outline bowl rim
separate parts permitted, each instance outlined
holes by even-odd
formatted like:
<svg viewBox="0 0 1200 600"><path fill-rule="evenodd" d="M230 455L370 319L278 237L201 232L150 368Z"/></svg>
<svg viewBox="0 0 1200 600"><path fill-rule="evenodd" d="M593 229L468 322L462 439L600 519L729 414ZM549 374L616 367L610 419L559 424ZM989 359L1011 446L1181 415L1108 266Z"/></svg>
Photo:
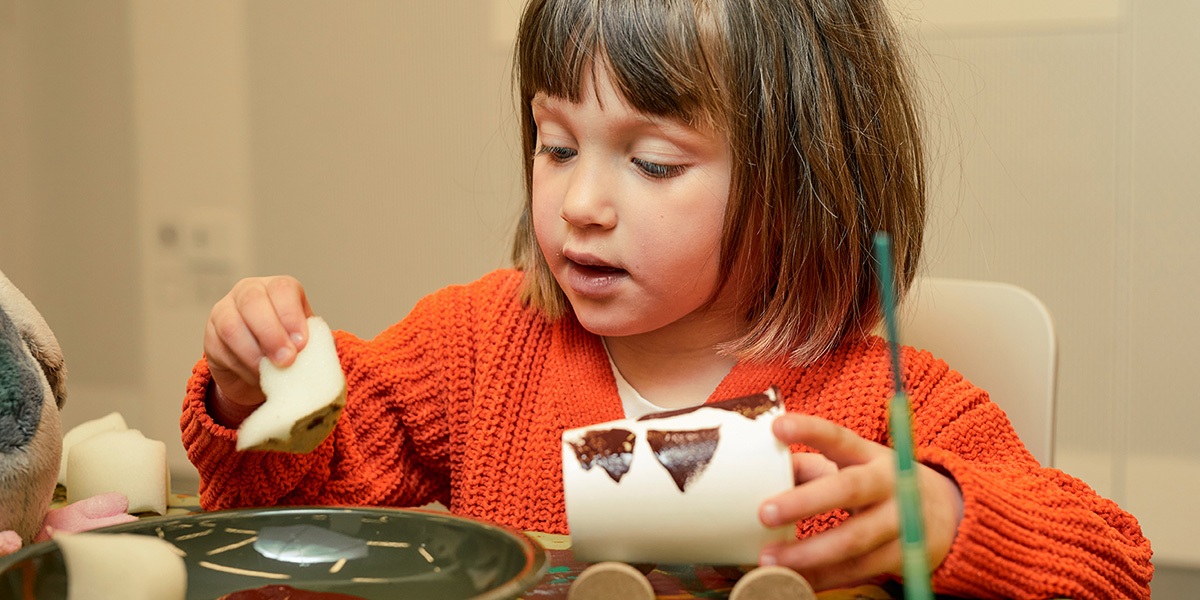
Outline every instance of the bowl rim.
<svg viewBox="0 0 1200 600"><path fill-rule="evenodd" d="M337 505L298 505L290 506L239 508L205 512L145 517L135 521L99 528L82 533L124 533L153 534L155 527L167 524L186 523L226 517L251 518L258 516L298 514L342 514L419 516L428 519L459 523L496 533L515 542L522 551L523 563L520 571L494 588L472 597L468 600L503 600L513 598L530 589L544 577L549 567L549 557L543 546L534 538L524 532L508 526L483 519L423 508ZM24 561L53 551L58 548L53 539L28 545L9 555L0 557L0 574L4 574Z"/></svg>

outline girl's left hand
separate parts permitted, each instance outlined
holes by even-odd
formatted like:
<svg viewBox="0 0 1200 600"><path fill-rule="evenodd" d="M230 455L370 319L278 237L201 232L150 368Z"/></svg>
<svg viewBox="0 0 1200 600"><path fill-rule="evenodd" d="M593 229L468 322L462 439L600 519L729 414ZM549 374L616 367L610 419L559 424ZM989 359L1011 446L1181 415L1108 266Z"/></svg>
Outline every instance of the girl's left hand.
<svg viewBox="0 0 1200 600"><path fill-rule="evenodd" d="M901 575L898 507L895 495L895 459L892 449L862 438L850 430L818 417L789 413L778 418L773 425L774 434L785 444L805 444L820 453L797 453L792 456L796 487L765 501L760 508L759 517L766 526L773 527L791 523L838 508L848 511L851 517L838 526L807 538L767 547L760 556L760 565L776 564L792 568L804 576L816 590L827 589L873 577L883 573ZM924 465L917 464L930 568L935 569L947 555L962 517L963 505L961 490L952 479Z"/></svg>

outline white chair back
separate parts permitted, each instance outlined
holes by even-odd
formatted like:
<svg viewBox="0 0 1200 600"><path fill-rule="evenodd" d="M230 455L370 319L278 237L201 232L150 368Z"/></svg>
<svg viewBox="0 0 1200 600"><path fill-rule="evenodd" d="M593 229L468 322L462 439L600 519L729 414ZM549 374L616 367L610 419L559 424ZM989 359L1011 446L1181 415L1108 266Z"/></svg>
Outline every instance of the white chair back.
<svg viewBox="0 0 1200 600"><path fill-rule="evenodd" d="M899 337L902 344L927 350L942 359L976 386L987 391L992 400L1004 410L1017 433L1034 457L1044 466L1052 466L1054 455L1054 424L1057 364L1056 338L1050 313L1041 301L1025 289L1007 283L918 277L899 311Z"/></svg>

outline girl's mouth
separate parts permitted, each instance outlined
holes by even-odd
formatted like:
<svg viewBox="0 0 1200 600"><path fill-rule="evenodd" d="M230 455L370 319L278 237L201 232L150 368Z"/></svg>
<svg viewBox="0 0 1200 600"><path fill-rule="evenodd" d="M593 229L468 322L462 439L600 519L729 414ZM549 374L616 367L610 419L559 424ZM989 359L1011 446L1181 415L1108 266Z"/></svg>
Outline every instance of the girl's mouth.
<svg viewBox="0 0 1200 600"><path fill-rule="evenodd" d="M569 259L568 266L567 283L569 288L579 295L591 298L601 298L615 293L617 286L629 276L628 272L623 269L605 264L586 264Z"/></svg>
<svg viewBox="0 0 1200 600"><path fill-rule="evenodd" d="M594 271L599 274L610 274L623 272L623 270L618 268L607 265L588 265L579 263L575 263L579 268L590 271Z"/></svg>

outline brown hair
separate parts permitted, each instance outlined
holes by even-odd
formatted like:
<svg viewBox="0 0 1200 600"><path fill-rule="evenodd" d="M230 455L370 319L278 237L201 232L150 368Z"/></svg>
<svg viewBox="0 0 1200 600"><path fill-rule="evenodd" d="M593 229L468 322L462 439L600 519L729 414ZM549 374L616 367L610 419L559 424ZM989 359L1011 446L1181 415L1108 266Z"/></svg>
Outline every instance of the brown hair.
<svg viewBox="0 0 1200 600"><path fill-rule="evenodd" d="M925 219L924 166L915 104L897 34L881 0L531 0L522 17L515 50L514 77L519 89L527 197L512 249L514 264L527 273L521 298L555 318L568 306L538 247L531 219L532 158L537 134L529 103L537 92L576 101L596 59L604 61L615 85L631 106L642 112L721 127L730 141L734 166L720 258L721 281L728 282L736 272L743 284L736 298L750 328L721 349L744 360L769 360L786 356L798 365L814 361L836 346L845 336L867 334L880 319L880 297L871 250L873 233L882 230L892 237L897 293L902 298L917 269Z"/></svg>

